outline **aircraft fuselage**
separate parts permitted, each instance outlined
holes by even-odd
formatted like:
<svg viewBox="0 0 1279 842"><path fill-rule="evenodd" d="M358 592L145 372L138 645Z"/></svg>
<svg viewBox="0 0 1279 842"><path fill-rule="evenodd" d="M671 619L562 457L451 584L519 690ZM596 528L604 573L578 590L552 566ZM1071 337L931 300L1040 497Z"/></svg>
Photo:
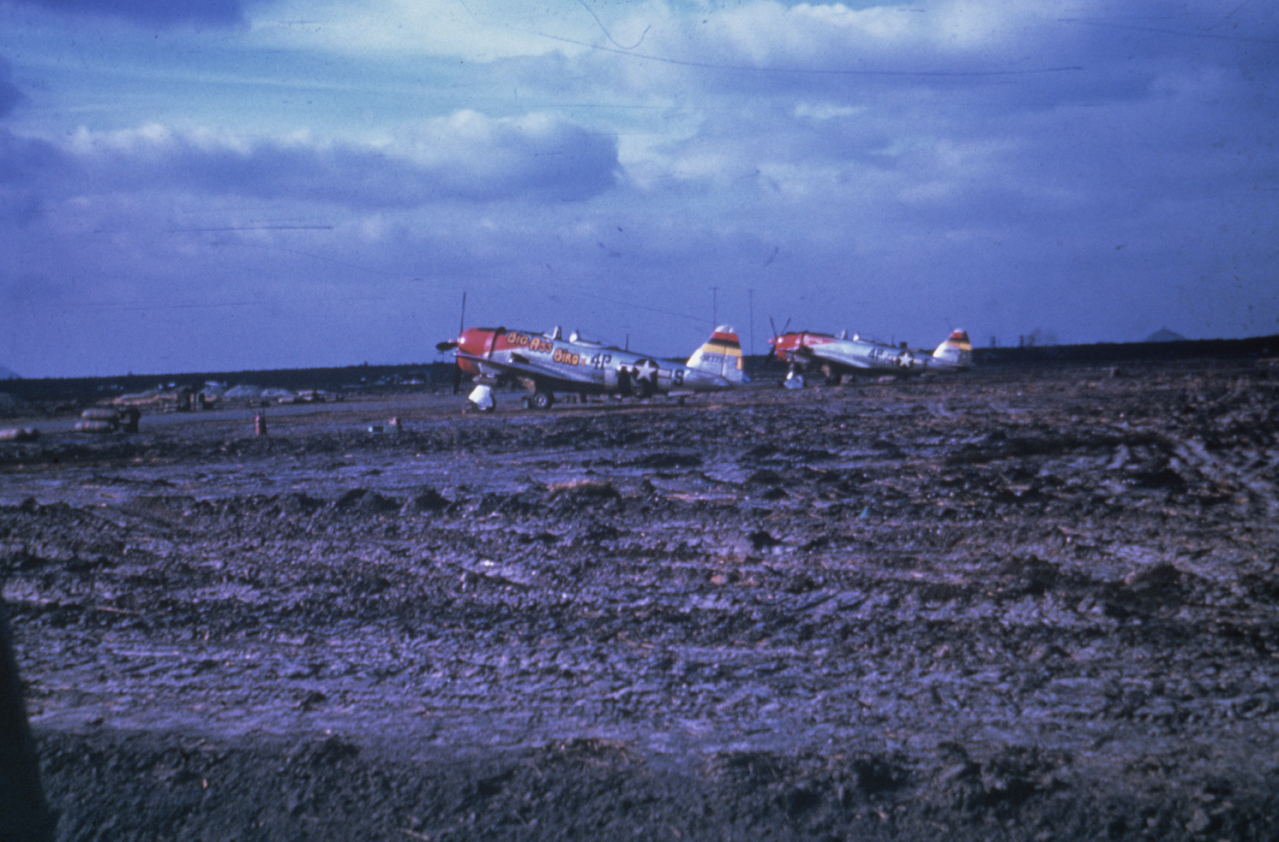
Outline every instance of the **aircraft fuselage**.
<svg viewBox="0 0 1279 842"><path fill-rule="evenodd" d="M817 365L830 378L845 373L893 374L900 375L917 374L929 370L956 370L971 366L971 347L965 331L957 330L933 353L909 348L904 344L894 345L868 340L855 335L850 337L804 331L785 333L770 340L776 356L790 365L793 371Z"/></svg>
<svg viewBox="0 0 1279 842"><path fill-rule="evenodd" d="M563 339L556 331L549 335L530 331L501 328L471 328L463 331L457 342L457 365L466 373L494 385L521 383L532 392L575 392L583 394L613 394L646 396L659 393L699 392L724 390L732 387L731 370L740 371L740 350L726 346L721 350L721 372L711 371L706 363L697 368L678 362L573 337ZM707 353L703 347L703 363L711 361L714 351Z"/></svg>

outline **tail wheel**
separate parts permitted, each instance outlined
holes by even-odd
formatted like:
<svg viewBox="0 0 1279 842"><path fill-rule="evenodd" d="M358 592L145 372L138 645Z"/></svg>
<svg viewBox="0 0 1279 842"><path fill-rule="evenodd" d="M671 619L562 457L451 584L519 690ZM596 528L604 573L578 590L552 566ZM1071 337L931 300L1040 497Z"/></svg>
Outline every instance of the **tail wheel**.
<svg viewBox="0 0 1279 842"><path fill-rule="evenodd" d="M542 391L537 391L531 397L531 403L532 407L540 410L550 409L554 404L554 398L552 392Z"/></svg>

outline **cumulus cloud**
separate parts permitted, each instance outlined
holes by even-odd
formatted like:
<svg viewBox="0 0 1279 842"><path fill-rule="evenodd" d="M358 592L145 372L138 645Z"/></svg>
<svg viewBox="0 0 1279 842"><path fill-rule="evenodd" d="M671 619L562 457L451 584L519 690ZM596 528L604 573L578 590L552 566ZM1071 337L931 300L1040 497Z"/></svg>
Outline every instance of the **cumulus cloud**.
<svg viewBox="0 0 1279 842"><path fill-rule="evenodd" d="M11 160L44 156L36 166L15 166L11 178L44 171L46 184L59 183L67 193L121 193L154 190L328 203L364 209L413 207L443 201L499 201L503 200L580 201L612 188L618 165L615 139L547 115L494 120L471 111L427 122L395 142L375 145L276 139L247 139L211 132L182 133L156 126L126 132L78 134L65 152L57 153L47 144L8 142L16 148ZM62 174L73 165L77 171L74 180Z"/></svg>
<svg viewBox="0 0 1279 842"><path fill-rule="evenodd" d="M1090 103L1145 97L1168 73L1183 69L1188 62L1239 67L1244 73L1271 74L1279 63L1279 19L1247 4L1226 11L1211 3L1155 2L1121 15L1101 3L1049 2L886 4L855 9L841 4L786 4L768 0L750 0L701 13L658 16L639 10L616 28L646 33L635 49L623 49L596 37L594 60L603 68L622 67L630 84L648 92L690 90L758 97L823 95L838 103L860 102L877 95L898 97L932 90L945 97L979 96L983 109L998 105L1010 110L1051 108L1058 103Z"/></svg>
<svg viewBox="0 0 1279 842"><path fill-rule="evenodd" d="M270 312L300 303L280 364L333 358L337 334L351 355L403 336L381 359L411 359L422 326L408 323L415 303L469 292L478 319L573 320L611 339L628 332L680 345L699 336L716 287L721 318L754 289L756 310L817 329L862 328L927 342L946 320L1001 338L1049 321L1066 340L1138 339L1162 323L1194 336L1207 299L1261 315L1218 319L1224 333L1272 332L1278 117L1270 106L1279 83L1279 21L1262 5L1157 0L1133 9L1095 0L868 4L661 0L545 6L534 0L387 0L276 0L269 19L243 2L250 26L211 39L197 27L160 35L112 26L98 57L51 26L34 33L48 51L9 52L26 95L50 98L38 109L14 108L15 84L0 68L0 113L9 108L0 151L0 277L28 288L26 330L79 297L112 302L196 300L221 308L275 295ZM403 326L389 331L346 304L368 289ZM1159 314L1139 331L1128 324L1138 303ZM244 324L264 325L266 308L243 307ZM430 332L456 330L455 317L439 317ZM341 318L344 330L312 330Z"/></svg>

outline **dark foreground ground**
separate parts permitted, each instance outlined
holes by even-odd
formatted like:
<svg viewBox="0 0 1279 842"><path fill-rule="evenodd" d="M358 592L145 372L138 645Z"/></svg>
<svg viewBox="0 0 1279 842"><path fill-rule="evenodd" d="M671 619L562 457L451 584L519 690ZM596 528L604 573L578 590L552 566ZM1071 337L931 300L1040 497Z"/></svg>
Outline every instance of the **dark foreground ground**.
<svg viewBox="0 0 1279 842"><path fill-rule="evenodd" d="M789 391L761 388L686 406L568 406L550 413L460 417L458 398L403 398L278 418L260 439L243 413L143 424L140 434L98 439L67 433L0 447L0 571L59 840L862 839L1274 839L1279 837L1279 369L1250 362L1179 362L1147 366L977 370L960 378ZM392 412L405 422L399 435L366 431Z"/></svg>

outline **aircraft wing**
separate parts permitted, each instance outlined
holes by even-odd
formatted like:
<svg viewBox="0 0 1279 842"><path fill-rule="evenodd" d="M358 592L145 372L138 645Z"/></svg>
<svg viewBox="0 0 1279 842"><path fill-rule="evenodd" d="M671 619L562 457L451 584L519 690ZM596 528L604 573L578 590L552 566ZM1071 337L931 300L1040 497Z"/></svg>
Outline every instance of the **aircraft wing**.
<svg viewBox="0 0 1279 842"><path fill-rule="evenodd" d="M594 368L583 366L545 365L522 354L513 353L508 361L464 353L459 350L457 354L458 358L471 361L481 369L495 369L502 373L531 378L536 381L552 385L564 384L574 388L582 386L597 386L601 383L594 375Z"/></svg>
<svg viewBox="0 0 1279 842"><path fill-rule="evenodd" d="M829 363L849 369L869 369L875 366L864 356L841 347L836 343L831 343L827 345L820 346L815 350L810 347L805 347L805 357L810 361L815 359L822 362Z"/></svg>

